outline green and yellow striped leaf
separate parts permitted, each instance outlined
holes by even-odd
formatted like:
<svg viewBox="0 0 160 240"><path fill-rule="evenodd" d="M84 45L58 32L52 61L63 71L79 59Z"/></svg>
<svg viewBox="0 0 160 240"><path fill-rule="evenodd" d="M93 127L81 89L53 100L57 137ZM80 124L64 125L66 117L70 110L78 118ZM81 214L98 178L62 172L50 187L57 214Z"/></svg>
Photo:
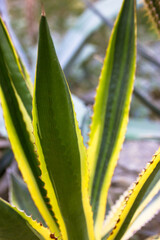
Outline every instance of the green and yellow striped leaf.
<svg viewBox="0 0 160 240"><path fill-rule="evenodd" d="M0 239L3 240L49 240L50 238L50 233L49 229L45 228L35 221L32 220L32 218L25 215L24 212L18 210L14 207L13 207L6 202L4 200L0 199Z"/></svg>
<svg viewBox="0 0 160 240"><path fill-rule="evenodd" d="M88 152L88 159L90 174L90 183L89 188L94 219L96 238L99 240L106 209L107 193L118 158L123 143L128 121L129 109L133 87L135 73L136 57L136 15L135 10L136 1L130 1L124 0L122 7L115 24L109 44L101 75L94 107L93 122L92 120Z"/></svg>
<svg viewBox="0 0 160 240"><path fill-rule="evenodd" d="M108 213L104 221L102 230L101 235L101 236L103 240L106 239L107 235L108 237L114 227L123 209L125 205L125 199L128 195L129 190L132 187L128 187L130 188L122 194L118 200L116 202L111 208Z"/></svg>
<svg viewBox="0 0 160 240"><path fill-rule="evenodd" d="M70 240L85 240L94 239L93 232L93 224L91 212L91 208L89 204L88 191L88 175L86 163L86 151L76 119L69 89L63 72L58 61L45 16L43 14L41 18L38 52L37 68L33 102L33 119L34 133L36 141L37 150L42 171L42 179L45 183L45 187L51 202L52 208L58 220L60 227L63 240L69 239Z"/></svg>
<svg viewBox="0 0 160 240"><path fill-rule="evenodd" d="M19 61L4 24L1 18L0 23L0 89L0 97L6 126L13 151L19 167L22 173L24 180L27 184L30 192L36 204L44 218L47 224L51 228L53 232L59 234L59 230L57 224L53 218L53 213L50 208L51 208L48 200L46 191L44 188L44 184L40 178L41 172L39 168L39 163L35 152L33 131L31 119L32 99L29 85L29 79L24 77L23 72L21 68L22 65Z"/></svg>
<svg viewBox="0 0 160 240"><path fill-rule="evenodd" d="M135 183L132 189L128 192L128 196L126 196L125 201L124 207L119 215L119 217L116 224L109 237L108 240L120 240L126 231L135 213L147 191L155 176L160 169L160 151L158 151L153 158L151 162L147 165L146 169L143 170L139 176L138 180Z"/></svg>
<svg viewBox="0 0 160 240"><path fill-rule="evenodd" d="M29 216L32 216L32 219L38 221L36 222L42 223L46 228L46 224L44 220L40 214L33 200L32 199L26 184L24 182L18 175L12 174L11 173L10 180L9 199L11 204L15 206L17 209L22 210Z"/></svg>
<svg viewBox="0 0 160 240"><path fill-rule="evenodd" d="M130 228L132 229L132 224L136 232L135 225L137 226L137 230L139 229L146 224L149 220L153 218L155 214L159 211L160 207L153 202L154 207L154 211L153 211L149 214L148 215L148 219L147 217L143 218L143 222L141 216L141 224L136 225L135 221L137 222L140 216L144 215L144 212L147 207L148 210L147 206L151 201L157 195L160 190L160 171L158 171L144 196L141 202L134 215L127 231L124 237L124 239L126 235L128 236L132 230L130 230ZM132 185L131 185L128 190L124 192L124 194L120 196L120 197L112 207L104 222L102 232L102 239L105 239L113 229L125 205L125 200L128 196L128 193L129 191L132 187ZM155 200L157 203L157 198Z"/></svg>
<svg viewBox="0 0 160 240"><path fill-rule="evenodd" d="M8 32L5 25L3 21L0 16L0 44L1 54L3 54L3 58L7 66L7 70L11 79L13 79L12 83L18 94L22 102L25 107L27 112L31 119L32 109L32 100L33 88L29 75L26 70L19 57L13 45Z"/></svg>
<svg viewBox="0 0 160 240"><path fill-rule="evenodd" d="M133 223L130 224L127 230L122 238L122 240L127 240L129 239L138 231L146 224L154 218L160 211L160 186L159 188L159 192L154 198L141 212L134 220ZM160 185L160 182L159 183Z"/></svg>

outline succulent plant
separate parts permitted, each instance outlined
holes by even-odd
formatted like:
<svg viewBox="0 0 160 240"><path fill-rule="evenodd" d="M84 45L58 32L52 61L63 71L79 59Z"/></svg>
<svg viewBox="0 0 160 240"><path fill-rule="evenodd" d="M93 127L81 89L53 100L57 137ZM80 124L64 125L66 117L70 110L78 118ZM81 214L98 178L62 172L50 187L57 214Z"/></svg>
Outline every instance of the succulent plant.
<svg viewBox="0 0 160 240"><path fill-rule="evenodd" d="M0 97L7 130L14 154L20 170L29 190L18 180L14 179L15 186L11 201L14 206L0 199L0 239L5 240L57 239L70 240L81 240L120 239L134 232L132 228L135 223L139 227L136 223L150 201L157 194L159 187L160 152L158 151L131 188L121 198L113 208L105 221L108 191L110 186L112 177L124 139L128 121L129 111L135 75L136 63L136 1L124 0L113 29L102 70L96 96L89 139L88 148L85 147L78 124L69 88L55 51L44 11L42 11L39 34L38 54L34 90L29 76L14 47L2 19L0 21ZM19 188L22 196L15 195ZM30 202L26 210L26 199Z"/></svg>

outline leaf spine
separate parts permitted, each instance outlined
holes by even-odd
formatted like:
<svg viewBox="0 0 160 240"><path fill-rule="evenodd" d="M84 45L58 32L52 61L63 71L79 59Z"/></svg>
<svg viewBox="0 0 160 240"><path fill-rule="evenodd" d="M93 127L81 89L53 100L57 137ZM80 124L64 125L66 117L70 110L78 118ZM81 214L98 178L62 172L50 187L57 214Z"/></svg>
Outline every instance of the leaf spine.
<svg viewBox="0 0 160 240"><path fill-rule="evenodd" d="M155 22L158 30L160 31L160 1L158 0L145 0L145 3L149 13L150 13L151 16L153 21Z"/></svg>
<svg viewBox="0 0 160 240"><path fill-rule="evenodd" d="M132 194L135 190L136 187L139 183L141 179L145 173L154 162L155 160L156 162L156 158L159 154L160 155L159 149L153 157L152 159L148 164L147 162L146 168L142 170L142 171L139 175L136 181L132 184L130 189L129 189L127 197L126 195L124 199L125 201L125 203L121 210L121 213L119 214L119 218L115 224L114 229L113 227L111 234L110 232L110 236L112 235L117 227L117 226L120 221L120 217L124 210L127 205L127 203L129 200Z"/></svg>

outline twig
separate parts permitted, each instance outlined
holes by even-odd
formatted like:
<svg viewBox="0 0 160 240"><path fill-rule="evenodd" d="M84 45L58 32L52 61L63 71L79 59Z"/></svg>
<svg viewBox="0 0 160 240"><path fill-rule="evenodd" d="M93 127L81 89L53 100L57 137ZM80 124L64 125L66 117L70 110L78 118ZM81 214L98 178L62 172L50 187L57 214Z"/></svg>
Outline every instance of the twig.
<svg viewBox="0 0 160 240"><path fill-rule="evenodd" d="M135 88L134 87L134 92L133 92L136 97L146 106L159 117L160 117L160 109L158 108L151 102L145 97Z"/></svg>

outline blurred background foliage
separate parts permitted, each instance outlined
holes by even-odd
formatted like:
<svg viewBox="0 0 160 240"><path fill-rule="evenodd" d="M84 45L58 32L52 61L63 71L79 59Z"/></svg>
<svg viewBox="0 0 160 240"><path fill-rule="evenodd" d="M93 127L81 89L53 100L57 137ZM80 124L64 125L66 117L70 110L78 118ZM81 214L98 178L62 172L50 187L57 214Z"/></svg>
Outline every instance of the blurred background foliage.
<svg viewBox="0 0 160 240"><path fill-rule="evenodd" d="M69 82L72 92L89 102L93 99L85 99L93 97L91 93L89 96L88 92L94 91L98 83L99 74L102 66L101 59L103 59L106 48L111 31L109 27L104 24L90 36L85 43L78 56L66 72L67 78ZM29 62L29 64L35 66L36 52L36 47L38 39L38 28L41 9L41 2L33 0L7 0L7 6L12 26L21 43L21 44L27 55ZM54 42L56 46L59 46L68 31L72 28L79 17L83 14L87 7L84 0L65 0L57 1L45 0L44 5L50 27L53 33ZM148 100L153 102L158 108L160 97L160 76L158 67L147 60L138 55L137 74L135 85L143 94ZM148 18L145 8L143 6L138 9L138 39L142 46L147 48L147 51L152 55L160 62L158 53L160 49L159 39L155 29L153 27ZM143 105L139 99L133 97L131 112L131 116L141 118L150 118L158 120L155 114L148 108ZM95 3L99 1L90 1L90 3ZM116 7L113 3L112 8Z"/></svg>
<svg viewBox="0 0 160 240"><path fill-rule="evenodd" d="M41 5L42 5L41 1L27 0L22 1L18 0L8 0L7 3L10 17L12 21L12 25L22 42L25 49L29 46L33 44L37 43L37 38L39 22L41 11ZM59 34L63 34L70 26L72 21L80 14L81 14L84 9L84 5L81 1L75 0L70 1L70 0L55 1L45 0L45 4L44 4L47 15L48 21L49 19L51 29Z"/></svg>

